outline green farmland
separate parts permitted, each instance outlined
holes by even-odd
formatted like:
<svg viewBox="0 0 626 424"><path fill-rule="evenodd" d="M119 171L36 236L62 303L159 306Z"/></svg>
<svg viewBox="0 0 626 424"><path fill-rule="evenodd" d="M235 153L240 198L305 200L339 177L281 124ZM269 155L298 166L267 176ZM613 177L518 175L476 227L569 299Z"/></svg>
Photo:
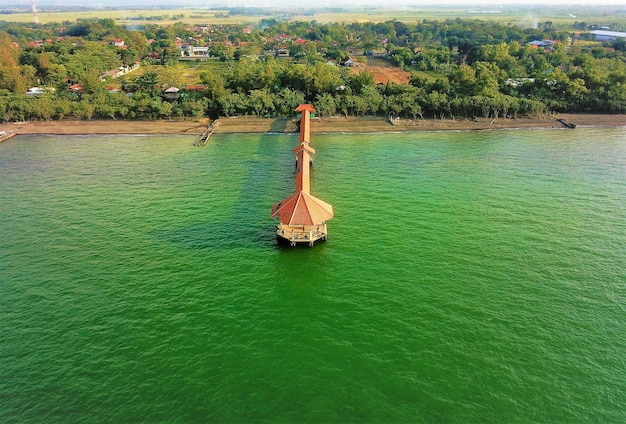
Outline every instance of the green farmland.
<svg viewBox="0 0 626 424"><path fill-rule="evenodd" d="M137 25L149 23L167 25L180 22L198 25L203 24L253 24L265 18L278 17L290 20L315 21L322 23L339 22L343 23L362 22L383 22L393 20L404 22L413 22L422 20L469 19L491 20L507 24L531 27L541 22L550 22L561 27L584 21L590 23L609 26L616 30L624 30L626 26L626 6L530 6L513 5L500 8L460 7L419 7L399 9L377 9L373 8L329 10L324 9L303 11L302 9L292 11L281 9L239 9L225 10L203 9L134 9L130 10L114 9L100 9L73 11L51 11L44 9L38 12L39 23L74 21L81 19L114 19L118 24ZM7 13L0 15L0 19L9 22L33 22L33 16L29 9L19 13Z"/></svg>

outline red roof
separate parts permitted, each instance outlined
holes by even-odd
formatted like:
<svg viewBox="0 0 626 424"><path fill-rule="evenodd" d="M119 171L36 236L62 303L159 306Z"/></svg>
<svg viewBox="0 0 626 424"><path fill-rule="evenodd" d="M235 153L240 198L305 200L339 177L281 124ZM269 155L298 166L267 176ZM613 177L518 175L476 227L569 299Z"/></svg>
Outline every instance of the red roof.
<svg viewBox="0 0 626 424"><path fill-rule="evenodd" d="M186 91L204 91L206 87L203 85L187 85L185 88Z"/></svg>
<svg viewBox="0 0 626 424"><path fill-rule="evenodd" d="M273 206L271 214L271 218L279 217L281 223L291 225L315 225L320 224L334 217L333 206L311 195L301 191L291 196L279 203Z"/></svg>
<svg viewBox="0 0 626 424"><path fill-rule="evenodd" d="M310 112L314 112L315 110L315 109L312 104L301 104L294 110L297 112L307 110Z"/></svg>

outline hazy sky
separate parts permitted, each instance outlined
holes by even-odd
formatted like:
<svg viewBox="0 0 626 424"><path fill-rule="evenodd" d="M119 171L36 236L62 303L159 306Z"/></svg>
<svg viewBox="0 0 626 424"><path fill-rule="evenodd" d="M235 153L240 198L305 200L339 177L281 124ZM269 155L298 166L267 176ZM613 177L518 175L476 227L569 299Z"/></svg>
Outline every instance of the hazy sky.
<svg viewBox="0 0 626 424"><path fill-rule="evenodd" d="M384 7L434 5L461 5L471 9L479 6L488 6L494 8L521 4L568 5L572 7L579 5L624 5L623 1L617 0L514 0L507 1L497 0L388 0L382 2L378 0L319 0L315 2L301 2L289 0L163 0L43 0L34 0L38 6L53 5L105 6L144 6L149 7L167 5L180 7L228 5L235 6L259 6L300 8L307 7L339 7L361 5ZM23 3L30 6L30 0L0 0L0 4L18 4Z"/></svg>

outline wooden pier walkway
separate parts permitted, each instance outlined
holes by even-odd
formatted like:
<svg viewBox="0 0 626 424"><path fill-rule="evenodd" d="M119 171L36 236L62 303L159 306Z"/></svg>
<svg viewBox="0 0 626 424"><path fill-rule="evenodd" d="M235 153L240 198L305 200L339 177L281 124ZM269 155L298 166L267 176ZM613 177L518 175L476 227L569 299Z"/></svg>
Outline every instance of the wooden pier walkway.
<svg viewBox="0 0 626 424"><path fill-rule="evenodd" d="M13 132L15 131L11 132L6 132L0 133L0 143L10 139L16 136L17 134L17 132Z"/></svg>
<svg viewBox="0 0 626 424"><path fill-rule="evenodd" d="M194 146L199 146L201 147L206 145L209 139L215 130L219 125L219 120L216 120L212 122L202 134L196 142L194 142Z"/></svg>
<svg viewBox="0 0 626 424"><path fill-rule="evenodd" d="M558 118L557 121L561 123L564 127L571 129L576 129L577 125L564 119L560 118Z"/></svg>
<svg viewBox="0 0 626 424"><path fill-rule="evenodd" d="M302 113L300 124L300 144L292 151L296 156L296 191L293 195L274 205L270 217L280 219L277 228L277 237L279 241L286 241L292 246L305 243L312 247L317 240L327 240L327 234L326 221L334 216L333 206L315 197L310 194L310 167L315 150L310 145L310 125L311 113L315 110L311 104L302 104L295 110Z"/></svg>

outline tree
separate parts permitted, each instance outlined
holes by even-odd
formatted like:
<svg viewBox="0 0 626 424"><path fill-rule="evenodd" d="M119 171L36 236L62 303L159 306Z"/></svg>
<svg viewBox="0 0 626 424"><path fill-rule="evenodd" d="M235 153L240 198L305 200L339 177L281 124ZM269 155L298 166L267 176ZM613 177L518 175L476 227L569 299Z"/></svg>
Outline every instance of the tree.
<svg viewBox="0 0 626 424"><path fill-rule="evenodd" d="M199 118L203 116L208 106L205 99L194 100L188 98L184 98L180 104L181 112L186 116L192 116L195 118Z"/></svg>
<svg viewBox="0 0 626 424"><path fill-rule="evenodd" d="M295 108L300 104L305 103L305 95L301 92L295 91L289 88L283 88L278 94L278 98L276 104L279 113L284 116L288 116L292 114Z"/></svg>
<svg viewBox="0 0 626 424"><path fill-rule="evenodd" d="M473 67L476 72L476 89L475 93L488 97L495 97L499 91L499 86L498 81L503 75L501 71L495 63L479 61L474 63Z"/></svg>
<svg viewBox="0 0 626 424"><path fill-rule="evenodd" d="M174 64L169 64L159 69L158 74L158 82L162 88L163 87L168 88L173 86L176 87L184 87L185 85L184 66L178 63Z"/></svg>
<svg viewBox="0 0 626 424"><path fill-rule="evenodd" d="M97 70L93 69L85 71L80 77L80 80L82 84L83 90L86 93L92 94L101 92L105 90L104 84L101 79Z"/></svg>
<svg viewBox="0 0 626 424"><path fill-rule="evenodd" d="M356 95L358 96L351 96L351 101L353 105L354 111L358 117L360 115L364 116L368 109L368 105L367 100L363 97Z"/></svg>
<svg viewBox="0 0 626 424"><path fill-rule="evenodd" d="M607 102L606 101L607 110L613 113L626 113L626 84L620 83L618 82L609 88L606 94Z"/></svg>
<svg viewBox="0 0 626 424"><path fill-rule="evenodd" d="M368 85L363 88L359 97L363 98L367 105L367 111L371 112L374 115L379 111L382 103L383 98L374 85Z"/></svg>
<svg viewBox="0 0 626 424"><path fill-rule="evenodd" d="M341 113L347 117L352 111L354 107L354 100L353 102L354 97L346 91L338 93L334 96L337 111Z"/></svg>
<svg viewBox="0 0 626 424"><path fill-rule="evenodd" d="M249 97L249 103L252 108L255 112L257 116L263 113L270 113L274 111L274 103L273 98L270 92L266 89L262 89L258 90L251 90Z"/></svg>
<svg viewBox="0 0 626 424"><path fill-rule="evenodd" d="M20 69L17 62L18 50L7 33L0 31L0 89L8 90L14 93L22 93L26 91L26 83L20 72Z"/></svg>
<svg viewBox="0 0 626 424"><path fill-rule="evenodd" d="M353 73L349 82L349 83L355 94L361 93L366 87L370 87L375 85L375 77L371 72L367 71L363 71L354 74Z"/></svg>
<svg viewBox="0 0 626 424"><path fill-rule="evenodd" d="M74 114L79 117L83 119L91 120L95 111L95 106L86 99L82 99L81 101L74 104Z"/></svg>
<svg viewBox="0 0 626 424"><path fill-rule="evenodd" d="M341 84L338 68L318 61L309 72L306 78L307 85L309 89L307 94L311 97L324 93L329 93L334 91L335 87Z"/></svg>
<svg viewBox="0 0 626 424"><path fill-rule="evenodd" d="M200 79L201 83L205 85L207 97L213 101L230 94L230 90L226 88L226 83L224 78L220 75L216 73L210 72L204 72L200 74Z"/></svg>
<svg viewBox="0 0 626 424"><path fill-rule="evenodd" d="M460 65L458 69L451 75L450 82L453 87L452 91L457 95L468 96L474 95L477 89L476 72L471 66L465 65Z"/></svg>
<svg viewBox="0 0 626 424"><path fill-rule="evenodd" d="M167 102L162 102L160 111L159 112L160 115L168 118L169 120L171 117L171 115L173 111L173 107L171 103Z"/></svg>
<svg viewBox="0 0 626 424"><path fill-rule="evenodd" d="M425 109L432 113L434 116L439 115L443 118L450 109L448 96L446 94L435 91L433 91L426 96L424 100L426 101Z"/></svg>
<svg viewBox="0 0 626 424"><path fill-rule="evenodd" d="M157 73L153 71L149 71L138 77L132 81L135 83L138 90L143 91L147 93L156 93L157 87L159 77Z"/></svg>
<svg viewBox="0 0 626 424"><path fill-rule="evenodd" d="M125 39L125 43L128 44L129 48L135 51L139 59L146 57L148 53L149 49L146 36L144 32L140 31L129 31Z"/></svg>
<svg viewBox="0 0 626 424"><path fill-rule="evenodd" d="M122 63L119 57L113 47L99 42L86 42L77 47L66 56L59 56L59 60L64 64L67 70L69 77L78 80L89 71L94 71L98 74L107 71L118 68Z"/></svg>
<svg viewBox="0 0 626 424"><path fill-rule="evenodd" d="M336 112L336 106L334 98L331 94L327 93L317 94L316 101L314 102L314 106L317 112L321 116L334 116Z"/></svg>

